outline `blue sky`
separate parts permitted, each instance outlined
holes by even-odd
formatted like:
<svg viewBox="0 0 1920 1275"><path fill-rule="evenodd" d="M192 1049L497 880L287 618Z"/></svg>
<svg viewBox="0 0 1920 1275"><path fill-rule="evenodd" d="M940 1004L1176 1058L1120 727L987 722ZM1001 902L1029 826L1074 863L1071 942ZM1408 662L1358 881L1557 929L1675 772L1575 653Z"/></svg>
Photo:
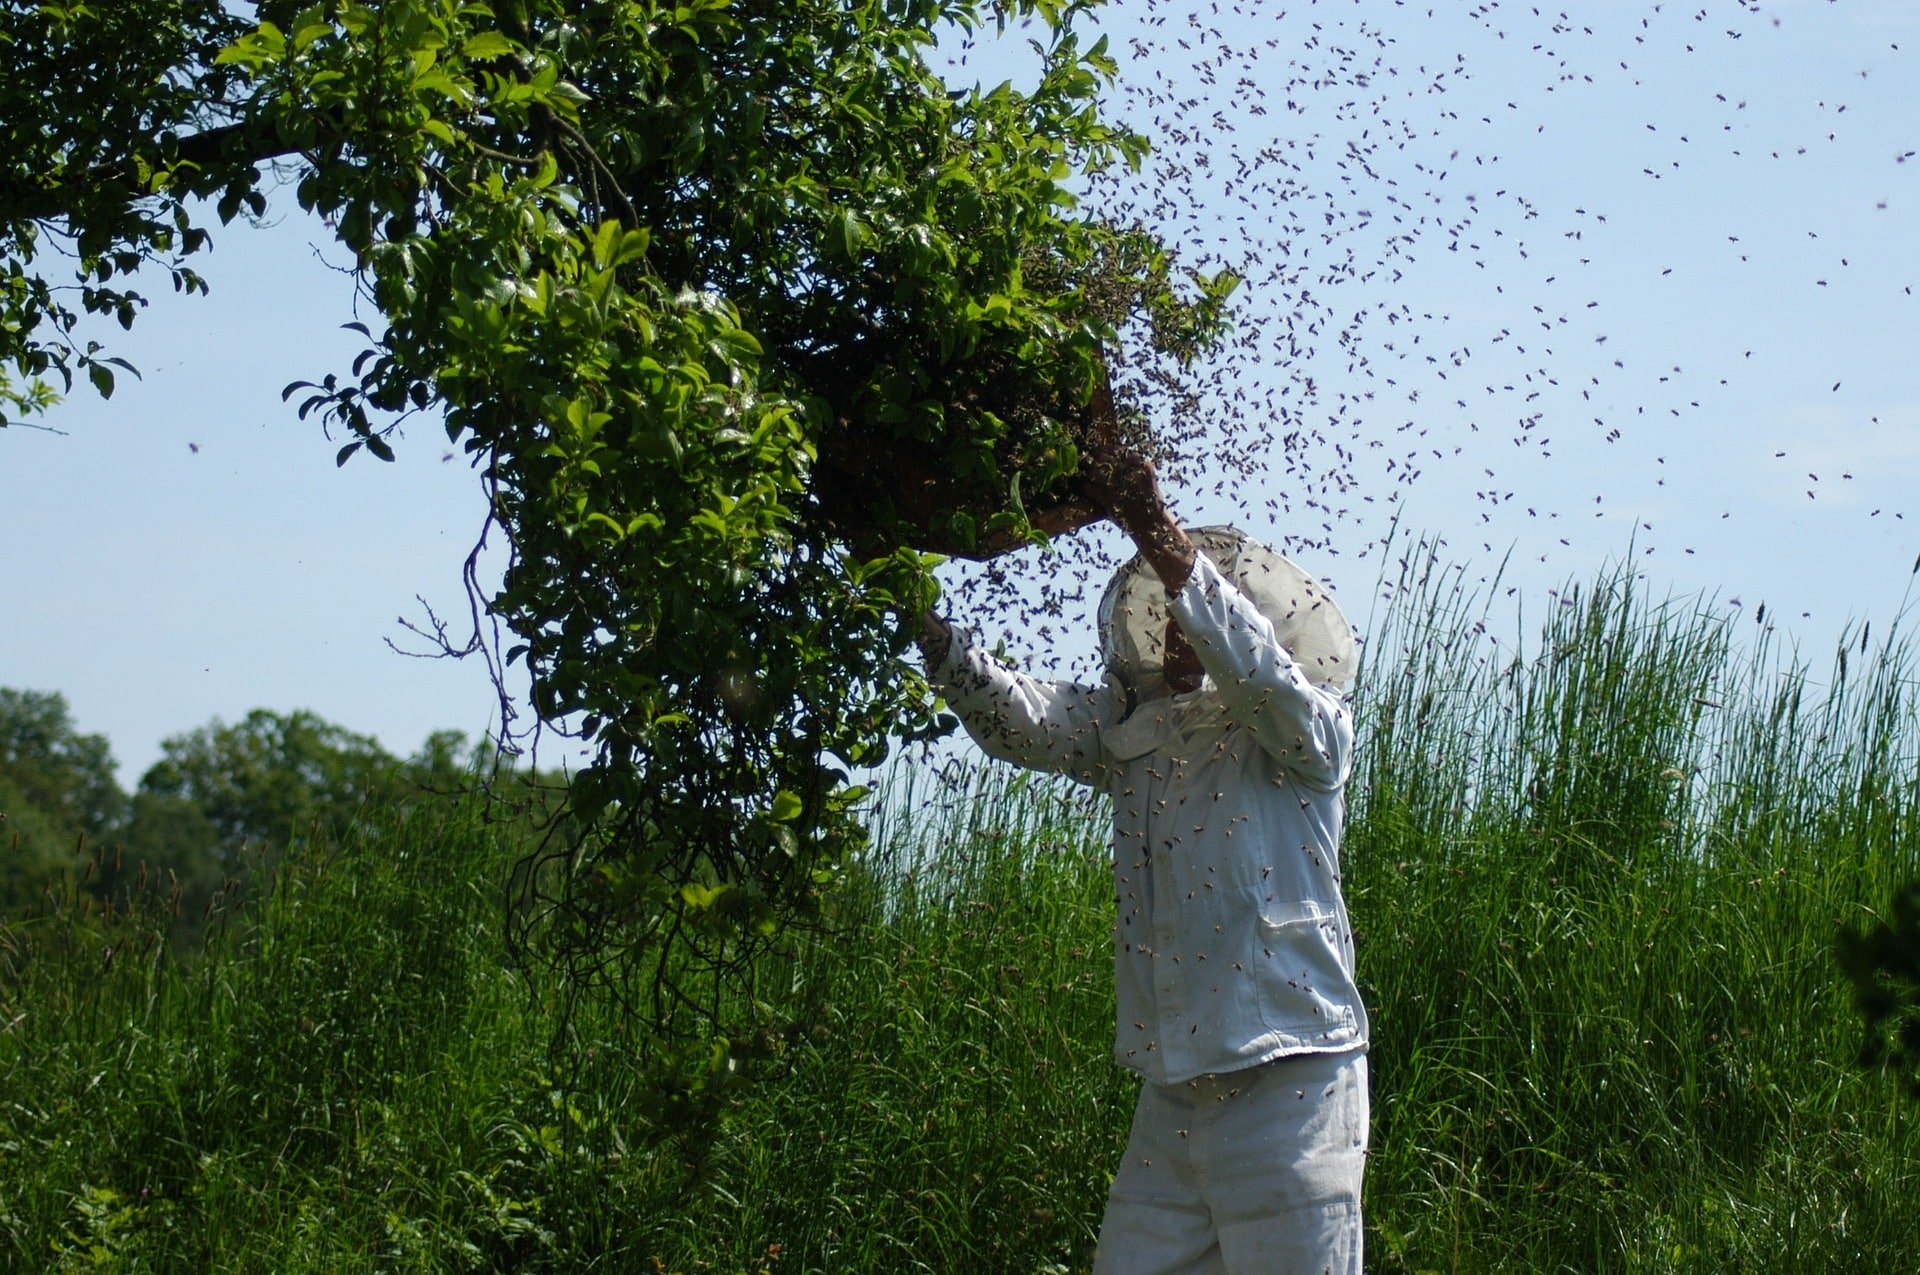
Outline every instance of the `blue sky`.
<svg viewBox="0 0 1920 1275"><path fill-rule="evenodd" d="M1293 452L1261 452L1262 472L1222 483L1219 465L1202 464L1172 487L1183 517L1245 524L1332 580L1356 620L1366 615L1389 527L1437 536L1471 578L1509 561L1505 583L1530 607L1630 551L1654 591L1704 592L1749 611L1762 601L1817 659L1849 619L1891 619L1920 553L1920 401L1913 285L1920 284L1920 113L1912 110L1920 9L1904 0L1590 2L1576 24L1522 4L1347 0L1119 5L1102 17L1133 93L1116 99L1160 144L1138 204L1193 255L1248 267L1238 343L1206 384L1258 432L1285 412ZM284 384L341 369L358 348L338 326L356 317L340 254L283 202L273 226L216 234L208 299L161 296L114 349L143 369L104 404L82 389L32 428L0 432L0 535L13 550L0 567L0 685L63 691L83 729L109 735L129 785L155 758L162 737L257 707L308 708L405 753L437 727L484 731L497 709L481 666L397 655L401 616L464 614L460 572L485 512L474 475L431 426L411 427L392 466L358 457L336 470L333 444L279 399ZM1332 318L1307 357L1275 348L1303 285ZM1071 608L1057 633L1015 639L1051 659L1085 661ZM990 80L1023 65L1003 51L965 64ZM1015 570L1045 580L1059 565L1027 552ZM1309 214L1330 239L1279 230ZM1351 246L1358 269L1324 273Z"/></svg>

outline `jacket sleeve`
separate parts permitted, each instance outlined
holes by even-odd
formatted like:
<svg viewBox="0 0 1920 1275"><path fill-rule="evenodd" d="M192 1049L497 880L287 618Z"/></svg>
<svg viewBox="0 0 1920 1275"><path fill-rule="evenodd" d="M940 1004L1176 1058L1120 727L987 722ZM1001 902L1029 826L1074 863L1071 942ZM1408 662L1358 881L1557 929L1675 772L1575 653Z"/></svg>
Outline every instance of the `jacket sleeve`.
<svg viewBox="0 0 1920 1275"><path fill-rule="evenodd" d="M940 691L976 743L990 756L1024 767L1063 774L1081 783L1098 784L1106 775L1099 729L1115 715L1117 696L1110 688L1034 678L1008 667L983 650L972 633L955 628L946 658L928 672L930 681Z"/></svg>
<svg viewBox="0 0 1920 1275"><path fill-rule="evenodd" d="M1272 623L1205 556L1199 556L1185 585L1170 600L1170 608L1226 705L1231 720L1252 730L1259 743L1279 764L1313 787L1330 790L1344 785L1351 770L1354 734L1350 711L1343 695L1310 682L1307 672L1278 640Z"/></svg>

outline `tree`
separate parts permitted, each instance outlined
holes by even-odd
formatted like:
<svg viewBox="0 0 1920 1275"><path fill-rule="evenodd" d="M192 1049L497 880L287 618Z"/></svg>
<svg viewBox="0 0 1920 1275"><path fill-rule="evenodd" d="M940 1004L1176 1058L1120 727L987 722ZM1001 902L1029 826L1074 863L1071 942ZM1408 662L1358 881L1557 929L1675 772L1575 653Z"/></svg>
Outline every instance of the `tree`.
<svg viewBox="0 0 1920 1275"><path fill-rule="evenodd" d="M1135 422L1127 403L1220 334L1233 277L1184 274L1152 234L1080 212L1073 183L1108 166L1137 163L1146 142L1101 120L1097 97L1114 63L1075 32L1087 0L406 0L258 3L245 21L214 0L170 0L153 6L11 5L0 30L0 114L6 134L0 225L11 263L3 331L16 411L81 369L107 394L114 366L40 267L49 243L70 251L80 309L132 322L141 301L121 280L145 263L192 291L208 198L222 221L263 212L275 172L336 231L382 324L350 372L291 387L301 413L342 432L341 462L362 451L386 460L397 427L428 413L472 456L512 552L503 587L484 604L512 636L493 664L523 670L540 724L590 738L598 751L572 787L577 834L526 875L551 949L585 969L648 972L668 936L724 965L789 921L817 916L823 889L864 836L847 772L940 725L929 692L902 655L910 621L935 594L928 551L986 553L1091 516L1073 481L1090 432ZM936 32L1034 21L1042 64L1034 90L950 91L927 60Z"/></svg>
<svg viewBox="0 0 1920 1275"><path fill-rule="evenodd" d="M37 904L47 886L71 874L79 861L75 840L61 823L27 799L8 776L0 775L0 918L19 915Z"/></svg>
<svg viewBox="0 0 1920 1275"><path fill-rule="evenodd" d="M79 836L98 836L123 816L126 797L117 784L110 743L103 735L81 733L74 723L65 697L59 693L0 688L0 769L26 800L51 815L64 830Z"/></svg>
<svg viewBox="0 0 1920 1275"><path fill-rule="evenodd" d="M66 899L75 889L115 908L146 904L175 910L174 941L188 944L198 936L209 900L230 882L245 881L259 860L244 851L273 852L295 837L344 838L371 809L390 814L420 802L458 802L472 795L477 776L497 771L492 810L519 835L542 818L549 794L564 787L556 776L499 767L491 749L471 744L459 731L435 731L415 755L402 761L376 742L305 711L254 710L238 723L213 722L162 741L162 754L130 796L119 788L108 739L78 731L62 694L0 688L0 917L21 915L44 904L49 883Z"/></svg>
<svg viewBox="0 0 1920 1275"><path fill-rule="evenodd" d="M126 282L143 264L165 268L178 290L205 291L184 258L208 243L184 201L216 190L194 165L194 142L218 152L229 138L214 126L239 87L239 71L214 65L219 49L245 28L216 0L160 0L139 6L11 3L0 7L0 205L0 241L5 243L7 270L0 278L0 426L14 413L32 413L54 401L50 375L70 389L76 371L86 374L101 393L111 394L117 361L78 331L81 314L106 316L129 328L143 300ZM48 257L71 279L42 272ZM251 191L252 182L235 180L235 200Z"/></svg>
<svg viewBox="0 0 1920 1275"><path fill-rule="evenodd" d="M142 778L136 800L146 799L157 820L169 803L195 811L215 838L219 857L228 872L238 872L243 848L282 845L291 837L314 834L333 839L345 834L370 805L398 805L415 791L402 764L372 738L354 733L305 710L284 714L258 708L234 725L216 721L162 741L162 756Z"/></svg>
<svg viewBox="0 0 1920 1275"><path fill-rule="evenodd" d="M197 941L212 898L237 883L250 894L263 863L274 862L294 838L329 846L364 832L368 816L395 816L420 803L457 802L471 795L482 758L457 731L435 732L415 757L403 761L387 752L372 737L357 734L305 710L285 713L259 709L234 724L216 720L162 741L162 758L147 770L131 800L131 816L116 840L112 867L97 874L103 888L124 894L142 889L167 897L178 910L173 940L182 945Z"/></svg>
<svg viewBox="0 0 1920 1275"><path fill-rule="evenodd" d="M77 731L65 698L58 693L0 688L0 915L15 913L35 903L47 882L73 871L81 862L87 842L99 843L124 818L126 798L114 777L115 764L106 738Z"/></svg>

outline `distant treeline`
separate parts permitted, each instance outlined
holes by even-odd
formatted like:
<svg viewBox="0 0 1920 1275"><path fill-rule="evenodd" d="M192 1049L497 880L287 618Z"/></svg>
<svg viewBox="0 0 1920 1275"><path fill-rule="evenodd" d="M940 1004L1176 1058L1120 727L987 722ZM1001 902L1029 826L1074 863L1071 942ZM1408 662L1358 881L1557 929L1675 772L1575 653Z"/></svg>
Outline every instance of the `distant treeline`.
<svg viewBox="0 0 1920 1275"><path fill-rule="evenodd" d="M174 942L193 942L220 895L230 894L293 837L343 838L371 808L392 811L470 791L479 775L499 776L494 749L453 730L434 732L409 758L396 757L376 741L303 710L284 713L259 708L233 724L218 720L164 740L161 757L128 793L118 783L108 738L79 729L64 696L56 691L0 689L0 919L21 919L79 895L106 909L124 909L135 900L163 906L174 916ZM508 771L509 783L530 790L540 781Z"/></svg>

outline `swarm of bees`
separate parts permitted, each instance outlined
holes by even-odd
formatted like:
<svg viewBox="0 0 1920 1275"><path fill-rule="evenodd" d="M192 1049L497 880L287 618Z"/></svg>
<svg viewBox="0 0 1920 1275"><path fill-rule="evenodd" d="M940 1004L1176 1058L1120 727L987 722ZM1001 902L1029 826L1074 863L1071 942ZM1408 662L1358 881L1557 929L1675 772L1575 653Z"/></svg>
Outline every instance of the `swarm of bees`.
<svg viewBox="0 0 1920 1275"><path fill-rule="evenodd" d="M1779 210L1716 202L1725 188L1804 191L1898 109L1871 87L1909 77L1895 22L1873 28L1857 2L1788 5L1749 0L1647 1L1561 8L1512 0L1149 0L1100 9L1094 19L1121 64L1107 110L1154 144L1142 171L1101 173L1084 194L1098 216L1149 226L1199 270L1231 269L1243 277L1234 338L1185 371L1171 371L1123 331L1115 396L1150 423L1162 477L1186 521L1233 522L1334 582L1342 561L1355 563L1354 587L1371 586L1409 504L1423 532L1444 520L1460 551L1512 552L1568 571L1568 545L1598 554L1652 551L1661 503L1724 501L1713 480L1667 458L1768 443L1729 437L1718 416L1760 370L1751 333L1723 330L1702 299L1753 285L1762 243L1808 276L1763 296L1774 312L1833 303L1832 289L1849 284L1848 313L1911 304L1906 262L1883 263L1876 279L1839 245L1816 207L1786 244ZM977 566L955 566L945 583L953 610L1016 619L1025 646L1087 632L1100 587L1132 546L1098 528ZM1824 41L1867 64L1796 84L1777 65ZM1884 214L1915 170L1906 153L1883 156L1888 192L1875 210L1834 209L1832 216ZM1016 78L985 47L960 51L959 78ZM1840 392L1829 368L1804 373L1807 396ZM1066 652L1084 666L1094 661L1090 637ZM1819 470L1796 486L1820 498Z"/></svg>

